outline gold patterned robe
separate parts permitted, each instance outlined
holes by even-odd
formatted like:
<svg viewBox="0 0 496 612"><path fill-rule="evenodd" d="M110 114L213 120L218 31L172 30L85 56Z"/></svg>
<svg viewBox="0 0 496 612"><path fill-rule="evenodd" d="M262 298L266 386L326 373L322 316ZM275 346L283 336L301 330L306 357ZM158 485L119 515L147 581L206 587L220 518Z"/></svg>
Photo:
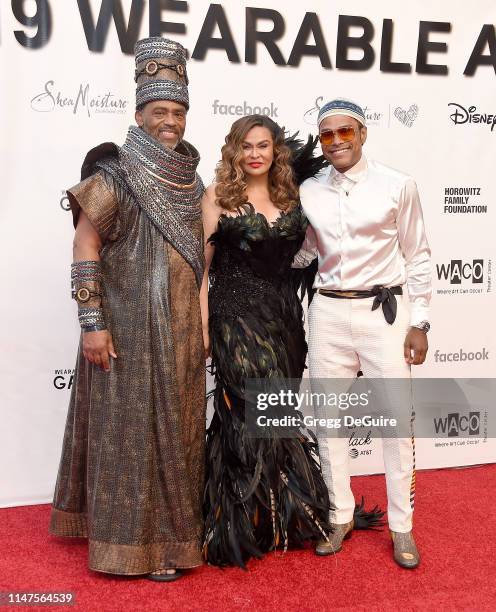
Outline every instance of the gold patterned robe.
<svg viewBox="0 0 496 612"><path fill-rule="evenodd" d="M143 574L165 567L190 568L201 564L202 514L201 508L204 480L205 400L205 370L198 288L193 269L156 228L128 190L105 171L100 170L68 191L75 223L82 208L102 238L103 308L118 358L112 360L109 374L85 360L80 343L51 518L50 533L59 536L87 537L89 541L89 568L115 574ZM201 242L201 220L200 216L188 226ZM164 333L167 321L172 333Z"/></svg>

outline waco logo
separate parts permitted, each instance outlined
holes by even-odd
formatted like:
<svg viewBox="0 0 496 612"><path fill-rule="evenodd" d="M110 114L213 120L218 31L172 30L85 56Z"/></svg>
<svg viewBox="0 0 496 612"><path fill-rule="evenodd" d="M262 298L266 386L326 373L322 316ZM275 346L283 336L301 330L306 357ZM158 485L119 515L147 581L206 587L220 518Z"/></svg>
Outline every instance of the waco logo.
<svg viewBox="0 0 496 612"><path fill-rule="evenodd" d="M480 427L480 412L471 412L467 415L458 413L449 413L447 417L439 418L434 418L434 427L436 434L447 434L448 437L457 437L461 434L475 435L479 435Z"/></svg>
<svg viewBox="0 0 496 612"><path fill-rule="evenodd" d="M463 280L471 281L474 284L479 283L483 283L484 277L484 260L480 259L475 259L470 262L464 262L461 260L453 260L448 264L436 264L438 280L449 280L451 284L461 284Z"/></svg>

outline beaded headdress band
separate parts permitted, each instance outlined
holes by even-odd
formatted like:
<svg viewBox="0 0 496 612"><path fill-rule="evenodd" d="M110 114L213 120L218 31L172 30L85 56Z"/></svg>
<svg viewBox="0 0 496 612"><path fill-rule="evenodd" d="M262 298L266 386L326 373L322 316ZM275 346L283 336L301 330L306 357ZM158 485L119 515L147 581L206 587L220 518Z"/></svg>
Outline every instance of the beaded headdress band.
<svg viewBox="0 0 496 612"><path fill-rule="evenodd" d="M135 46L135 61L136 65L135 80L137 84L136 95L136 104L137 108L149 102L159 100L170 100L184 105L187 109L189 108L188 81L186 66L186 49L180 44L174 41L159 37L150 37L138 41Z"/></svg>

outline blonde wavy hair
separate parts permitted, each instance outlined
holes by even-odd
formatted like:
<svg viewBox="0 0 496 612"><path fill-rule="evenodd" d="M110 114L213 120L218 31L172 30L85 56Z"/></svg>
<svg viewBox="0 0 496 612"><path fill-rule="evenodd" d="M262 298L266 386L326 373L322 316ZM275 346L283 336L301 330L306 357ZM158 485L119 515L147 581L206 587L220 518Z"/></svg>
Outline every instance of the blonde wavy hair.
<svg viewBox="0 0 496 612"><path fill-rule="evenodd" d="M216 203L222 208L229 211L234 211L248 202L246 191L247 184L245 174L241 167L241 160L243 156L243 150L242 145L249 131L256 126L268 128L272 136L274 152L274 159L268 177L270 198L276 207L285 212L294 207L298 198L298 191L291 163L291 151L284 141L284 132L280 126L267 116L263 115L248 115L234 122L221 150L222 157L216 168Z"/></svg>

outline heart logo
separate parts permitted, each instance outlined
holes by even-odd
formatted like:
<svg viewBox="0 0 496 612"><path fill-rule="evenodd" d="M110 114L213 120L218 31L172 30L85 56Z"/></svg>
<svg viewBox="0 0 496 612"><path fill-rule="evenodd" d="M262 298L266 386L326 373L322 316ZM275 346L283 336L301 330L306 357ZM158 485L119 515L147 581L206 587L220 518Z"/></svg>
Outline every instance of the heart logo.
<svg viewBox="0 0 496 612"><path fill-rule="evenodd" d="M395 117L404 125L407 127L412 127L413 123L417 117L419 110L417 104L412 104L406 112L402 107L397 107L394 112Z"/></svg>

